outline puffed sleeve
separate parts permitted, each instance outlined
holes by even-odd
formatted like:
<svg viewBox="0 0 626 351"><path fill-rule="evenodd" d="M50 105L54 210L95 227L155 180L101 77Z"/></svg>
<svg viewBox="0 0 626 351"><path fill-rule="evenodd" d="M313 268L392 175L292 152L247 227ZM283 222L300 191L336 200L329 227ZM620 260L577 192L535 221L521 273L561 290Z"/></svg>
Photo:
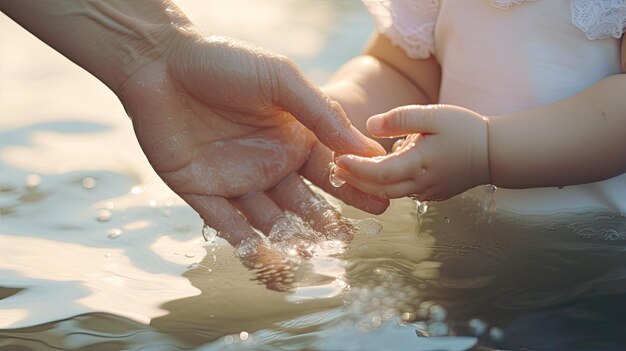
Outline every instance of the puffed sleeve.
<svg viewBox="0 0 626 351"><path fill-rule="evenodd" d="M372 17L378 32L389 38L393 44L404 50L409 57L419 59L426 58L434 53L434 30L439 10L439 0L362 0Z"/></svg>

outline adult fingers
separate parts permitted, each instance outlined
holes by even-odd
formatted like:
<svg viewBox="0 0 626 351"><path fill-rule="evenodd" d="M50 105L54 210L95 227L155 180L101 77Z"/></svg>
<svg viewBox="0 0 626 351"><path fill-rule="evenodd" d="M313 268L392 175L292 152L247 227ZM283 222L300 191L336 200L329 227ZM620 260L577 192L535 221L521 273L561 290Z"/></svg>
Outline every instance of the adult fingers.
<svg viewBox="0 0 626 351"><path fill-rule="evenodd" d="M310 224L313 229L319 230L325 225L332 221L340 218L339 214L323 199L313 192L302 180L298 175L294 173L286 178L269 192L271 197L275 201L284 209L294 213Z"/></svg>
<svg viewBox="0 0 626 351"><path fill-rule="evenodd" d="M283 211L263 192L256 192L254 193L247 194L231 201L239 211L245 215L249 224L258 229L265 234L269 235L274 225L283 215Z"/></svg>
<svg viewBox="0 0 626 351"><path fill-rule="evenodd" d="M285 179L285 180L271 191L272 196L282 207L295 213L309 223L312 228L321 233L328 239L335 240L350 241L353 237L353 227L346 221L341 216L335 209L322 198L316 195L304 182L298 175L293 175Z"/></svg>
<svg viewBox="0 0 626 351"><path fill-rule="evenodd" d="M183 199L195 210L196 210L206 223L217 231L219 235L230 243L234 247L236 247L246 238L257 236L256 233L230 202L224 198L216 196L189 194L180 194Z"/></svg>
<svg viewBox="0 0 626 351"><path fill-rule="evenodd" d="M431 134L437 132L437 116L440 110L446 107L443 105L410 105L393 109L385 113L373 116L368 119L366 126L369 132L376 137L398 137L414 133Z"/></svg>
<svg viewBox="0 0 626 351"><path fill-rule="evenodd" d="M317 136L319 140L333 150L341 154L355 154L365 156L385 155L385 151L379 144L360 133L350 122L342 108L337 102L332 100L321 90L308 81L295 64L290 60L283 58L276 66L276 74L278 81L273 88L277 91L276 102L294 116Z"/></svg>
<svg viewBox="0 0 626 351"><path fill-rule="evenodd" d="M340 187L334 187L329 180L329 174L330 170L329 163L331 160L331 151L325 146L320 143L316 143L312 148L306 164L299 171L304 177L323 190L343 201L348 205L355 207L372 214L379 214L385 211L389 204L388 200L369 194L363 192L347 184L345 184Z"/></svg>

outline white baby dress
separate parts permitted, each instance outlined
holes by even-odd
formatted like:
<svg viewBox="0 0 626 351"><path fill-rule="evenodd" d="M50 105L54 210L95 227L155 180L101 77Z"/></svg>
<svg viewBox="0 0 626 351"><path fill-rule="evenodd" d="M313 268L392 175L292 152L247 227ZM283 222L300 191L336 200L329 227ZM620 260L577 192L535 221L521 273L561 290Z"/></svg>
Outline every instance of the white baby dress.
<svg viewBox="0 0 626 351"><path fill-rule="evenodd" d="M620 57L620 38L626 25L626 0L367 0L363 1L374 19L377 29L413 58L425 58L433 54L443 69L439 103L463 106L488 116L511 113L551 103L580 92L601 79L621 72ZM539 188L518 190L498 189L496 196L498 208L519 213L548 213L589 208L604 208L626 213L626 173L617 177L599 182L561 188Z"/></svg>

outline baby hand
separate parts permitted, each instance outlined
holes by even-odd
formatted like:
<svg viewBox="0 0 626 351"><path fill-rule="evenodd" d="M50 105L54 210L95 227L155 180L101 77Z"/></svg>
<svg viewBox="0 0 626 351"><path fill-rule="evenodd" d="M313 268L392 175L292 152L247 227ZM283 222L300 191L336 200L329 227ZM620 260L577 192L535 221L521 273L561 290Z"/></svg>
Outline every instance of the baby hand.
<svg viewBox="0 0 626 351"><path fill-rule="evenodd" d="M397 142L392 152L385 156L369 158L352 155L341 155L337 161L336 176L364 192L386 198L397 198L415 194L420 201L433 200L444 200L480 184L490 183L488 152L488 119L470 110L450 105L413 105L400 107L370 118L367 123L367 129L375 137L407 137Z"/></svg>

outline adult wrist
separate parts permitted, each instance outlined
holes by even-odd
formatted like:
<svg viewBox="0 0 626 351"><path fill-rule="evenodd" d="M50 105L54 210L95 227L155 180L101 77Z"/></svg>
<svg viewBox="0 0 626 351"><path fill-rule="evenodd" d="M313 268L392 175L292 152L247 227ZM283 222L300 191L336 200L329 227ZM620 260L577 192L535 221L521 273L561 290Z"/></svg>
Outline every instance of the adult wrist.
<svg viewBox="0 0 626 351"><path fill-rule="evenodd" d="M102 52L97 61L97 66L91 70L83 65L89 71L104 83L112 90L119 95L127 81L143 68L151 64L158 63L167 64L168 57L173 50L189 37L196 36L195 27L181 12L172 11L168 8L162 8L159 12L143 16L121 18L120 25L124 28L123 33L118 26L103 34L102 42L109 48ZM114 16L117 14L113 13L107 15Z"/></svg>
<svg viewBox="0 0 626 351"><path fill-rule="evenodd" d="M169 0L108 0L104 1L80 0L2 0L0 4L0 10L44 42L98 78L117 93L127 79L143 66L166 55L177 38L192 30L192 24L180 10Z"/></svg>

